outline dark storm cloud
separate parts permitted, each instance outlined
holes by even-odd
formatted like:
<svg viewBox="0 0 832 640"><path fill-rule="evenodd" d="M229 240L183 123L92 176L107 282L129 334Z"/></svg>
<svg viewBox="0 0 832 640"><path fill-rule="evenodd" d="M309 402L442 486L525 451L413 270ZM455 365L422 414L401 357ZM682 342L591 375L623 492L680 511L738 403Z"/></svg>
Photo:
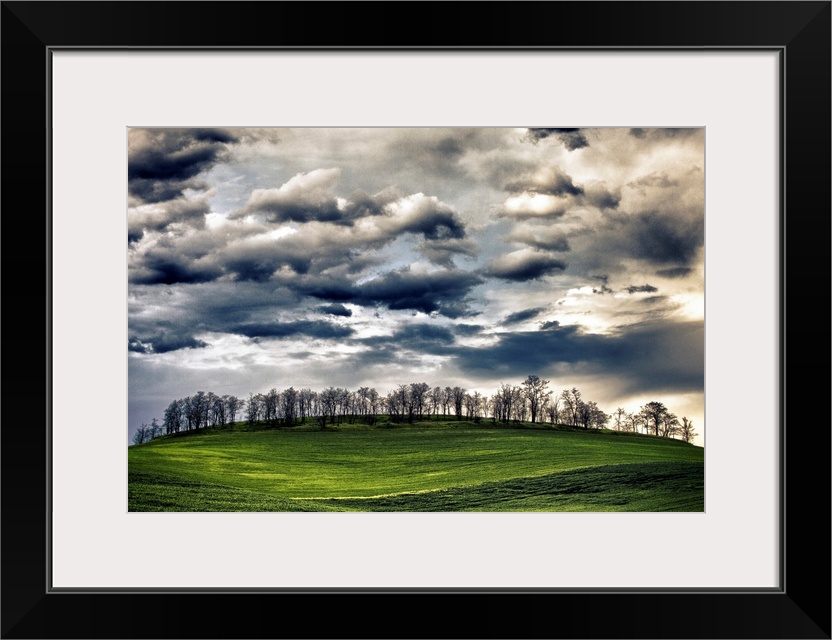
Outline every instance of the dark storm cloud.
<svg viewBox="0 0 832 640"><path fill-rule="evenodd" d="M355 287L351 281L344 279L338 279L327 276L315 277L301 278L296 281L287 281L286 284L301 293L317 299L333 302L355 302L360 304L358 293Z"/></svg>
<svg viewBox="0 0 832 640"><path fill-rule="evenodd" d="M527 132L527 140L536 144L538 142L543 139L554 136L570 151L590 146L589 143L580 128L529 128Z"/></svg>
<svg viewBox="0 0 832 640"><path fill-rule="evenodd" d="M222 270L210 262L205 263L198 260L190 260L184 256L177 256L171 253L150 251L145 254L140 268L130 270L130 284L182 284L211 282L222 275Z"/></svg>
<svg viewBox="0 0 832 640"><path fill-rule="evenodd" d="M231 326L226 329L227 332L246 336L252 338L290 338L300 335L316 339L336 339L349 337L354 334L354 330L350 328L323 321L300 320L287 322L249 322Z"/></svg>
<svg viewBox="0 0 832 640"><path fill-rule="evenodd" d="M704 241L704 225L702 219L688 220L680 216L664 214L657 212L647 212L635 216L627 226L626 233L631 242L629 246L631 255L656 264L679 263L686 265L693 261Z"/></svg>
<svg viewBox="0 0 832 640"><path fill-rule="evenodd" d="M650 293L659 291L656 287L648 284L642 285L631 285L626 287L625 290L630 294L642 292L648 292Z"/></svg>
<svg viewBox="0 0 832 640"><path fill-rule="evenodd" d="M307 173L299 173L278 188L268 189L255 189L250 196L244 208L230 216L233 219L256 215L272 223L289 221L300 222L316 221L349 223L354 215L367 210L375 210L377 204L366 194L357 194L358 202L342 209L334 192L335 187L340 179L341 171L337 168L311 170Z"/></svg>
<svg viewBox="0 0 832 640"><path fill-rule="evenodd" d="M271 280L278 281L290 286L302 288L309 285L297 282L299 276L306 276L313 280L325 272L329 274L329 278L337 277L343 279L352 274L358 274L367 268L378 265L385 257L375 251L394 240L395 236L383 230L375 229L363 234L340 226L333 227L325 223L307 223L296 232L277 239L267 234L251 235L232 240L224 247L216 251L215 258L224 271L238 281L265 282ZM286 274L286 266L292 273Z"/></svg>
<svg viewBox="0 0 832 640"><path fill-rule="evenodd" d="M458 335L466 337L474 336L480 334L485 327L483 325L471 324L455 324L453 327L454 332Z"/></svg>
<svg viewBox="0 0 832 640"><path fill-rule="evenodd" d="M584 188L584 193L583 197L579 199L579 204L588 204L600 209L616 209L619 205L621 200L621 196L620 192L614 193L606 189L603 185L597 184Z"/></svg>
<svg viewBox="0 0 832 640"><path fill-rule="evenodd" d="M702 133L702 128L690 127L692 128L630 128L629 133L634 137L640 139L654 140L673 139L683 139Z"/></svg>
<svg viewBox="0 0 832 640"><path fill-rule="evenodd" d="M420 182L429 176L433 179L440 178L438 182L433 183L434 187L449 179L453 180L463 178L467 172L460 162L464 157L467 151L481 147L488 132L472 128L454 128L440 129L412 131L400 130L383 149L379 150L379 158L396 157L401 165L397 168L403 171L404 182L409 182L410 178L422 177Z"/></svg>
<svg viewBox="0 0 832 640"><path fill-rule="evenodd" d="M182 349L208 346L205 341L196 339L195 334L206 333L235 334L254 339L303 337L315 339L334 340L348 338L354 334L353 329L326 321L304 319L280 321L272 320L277 309L294 308L303 313L292 293L284 290L275 290L273 286L225 283L211 283L202 285L175 286L165 290L171 294L166 296L153 287L138 287L130 302L130 327L129 350L141 353L160 353ZM159 317L160 309L164 309L163 316Z"/></svg>
<svg viewBox="0 0 832 640"><path fill-rule="evenodd" d="M457 256L477 257L479 250L479 246L473 240L466 238L453 238L441 240L425 240L421 242L414 248L433 264L447 268L453 268L454 264L453 259Z"/></svg>
<svg viewBox="0 0 832 640"><path fill-rule="evenodd" d="M590 357L598 358L604 341L597 336L582 335L576 326L560 327L556 325L551 325L540 331L509 332L500 334L496 344L482 347L456 347L453 353L457 356L459 365L463 370L470 369L479 373L490 371L498 373L532 370L545 370L558 363L574 363Z"/></svg>
<svg viewBox="0 0 832 640"><path fill-rule="evenodd" d="M524 310L510 314L503 320L502 324L506 325L519 323L536 317L546 310L542 307L537 307Z"/></svg>
<svg viewBox="0 0 832 640"><path fill-rule="evenodd" d="M338 303L348 302L366 307L380 305L393 310L407 310L420 311L427 314L436 313L451 318L474 315L468 305L467 296L473 287L483 282L482 278L476 274L456 269L445 269L428 273L413 273L408 266L398 270L385 273L360 285L355 285L352 278L324 275L311 275L286 280L285 285L301 294L322 300Z"/></svg>
<svg viewBox="0 0 832 640"><path fill-rule="evenodd" d="M186 189L204 190L207 186L195 178L198 174L209 169L221 159L228 145L238 140L230 131L215 129L130 129L128 135L128 189L131 196L148 203L165 201L181 197Z"/></svg>
<svg viewBox="0 0 832 640"><path fill-rule="evenodd" d="M540 228L523 226L525 227L515 228L506 238L507 241L522 243L534 248L551 251L566 252L570 251L570 245L566 236L563 232L551 227L544 227Z"/></svg>
<svg viewBox="0 0 832 640"><path fill-rule="evenodd" d="M367 368L393 365L392 369L379 369L379 375L389 378L389 371L406 370L419 364L423 356L449 356L455 344L455 334L467 334L469 329L481 329L475 325L465 325L466 329L461 331L459 326L449 327L439 326L426 323L417 323L402 326L389 336L376 336L355 341L370 348L354 355L351 361L351 365L363 371Z"/></svg>
<svg viewBox="0 0 832 640"><path fill-rule="evenodd" d="M393 218L390 229L398 233L421 233L426 240L441 241L464 238L466 234L464 224L452 207L439 201L434 197L427 197L422 194L418 194L406 198L401 202L408 207L405 212Z"/></svg>
<svg viewBox="0 0 832 640"><path fill-rule="evenodd" d="M584 190L579 186L575 185L571 177L558 169L554 168L546 175L535 180L526 179L508 183L504 188L508 191L513 193L526 192L531 192L549 195L558 196L571 195L575 196L583 194Z"/></svg>
<svg viewBox="0 0 832 640"><path fill-rule="evenodd" d="M128 241L132 243L141 239L146 232L161 232L176 224L185 225L195 228L203 228L206 214L210 213L210 206L207 198L202 197L188 199L182 198L131 209L128 214Z"/></svg>
<svg viewBox="0 0 832 640"><path fill-rule="evenodd" d="M670 278L681 278L686 276L692 273L693 269L686 267L677 267L675 268L664 269L656 271L656 275L663 277Z"/></svg>
<svg viewBox="0 0 832 640"><path fill-rule="evenodd" d="M466 239L465 225L454 208L435 197L420 193L404 196L390 188L371 196L361 191L354 191L349 198L338 197L334 191L342 173L336 169L320 169L296 175L278 189L258 189L253 192L244 208L229 215L232 220L255 216L267 223L295 222L300 223L320 222L333 223L350 227L360 220L360 227L347 229L349 235L328 230L326 238L314 242L309 238L304 238L305 244L328 245L328 253L341 244L350 244L357 248L376 247L391 242L401 235L409 233L423 235L425 251L432 252L438 260L447 262L447 256L456 253L471 255L476 251L476 245Z"/></svg>
<svg viewBox="0 0 832 640"><path fill-rule="evenodd" d="M223 270L217 261L216 251L226 239L205 232L188 229L176 234L167 234L153 238L152 242L140 241L129 246L128 276L130 284L158 284L197 283L209 282L223 276Z"/></svg>
<svg viewBox="0 0 832 640"><path fill-rule="evenodd" d="M621 271L627 258L643 261L657 271L667 269L658 275L674 274L685 275L679 268L690 269L697 260L704 241L704 221L701 211L694 207L678 207L659 211L653 209L640 213L617 213L605 216L603 223L592 228L588 226L574 231L570 237L570 242L575 248L570 259L570 271L585 273L598 270L611 271Z"/></svg>
<svg viewBox="0 0 832 640"><path fill-rule="evenodd" d="M316 310L322 313L335 316L348 317L352 316L352 311L342 304L332 304L328 305L322 305L317 307Z"/></svg>
<svg viewBox="0 0 832 640"><path fill-rule="evenodd" d="M184 349L202 348L208 344L197 339L185 329L166 323L165 326L157 326L153 332L143 336L131 335L128 339L128 351L147 354L154 353L164 353Z"/></svg>
<svg viewBox="0 0 832 640"><path fill-rule="evenodd" d="M680 181L677 179L671 179L666 172L653 172L653 173L643 176L631 182L626 185L635 188L645 188L650 187L667 188L671 188L680 186Z"/></svg>
<svg viewBox="0 0 832 640"><path fill-rule="evenodd" d="M386 343L395 345L399 348L420 351L426 353L431 353L436 349L448 345L453 344L455 340L453 332L449 328L424 323L408 324L400 328L391 336L367 338L361 341L366 344L375 345Z"/></svg>
<svg viewBox="0 0 832 640"><path fill-rule="evenodd" d="M231 214L230 219L244 218L253 214L271 223L316 221L350 225L360 218L385 215L385 206L397 199L398 195L392 190L385 190L372 196L359 189L355 190L346 198L339 198L334 191L341 177L341 170L337 168L328 169L318 169L305 173L299 173L278 188L266 189L255 189L242 209Z"/></svg>
<svg viewBox="0 0 832 640"><path fill-rule="evenodd" d="M489 277L518 282L535 280L565 269L567 265L563 261L544 253L528 251L519 251L498 257L487 266L483 273Z"/></svg>
<svg viewBox="0 0 832 640"><path fill-rule="evenodd" d="M434 147L436 152L447 158L455 158L464 154L464 148L460 142L452 137L446 137L439 141Z"/></svg>
<svg viewBox="0 0 832 640"><path fill-rule="evenodd" d="M218 318L220 322L241 322L258 313L277 307L287 310L298 306L299 298L295 292L275 284L243 283L227 281L198 284L186 284L161 287L153 285L130 285L129 296L131 310L138 312L149 309L156 311L162 310L183 321L190 321L192 328L198 324L203 327L205 318ZM138 323L147 329L157 321L154 316L142 313L131 319L131 326Z"/></svg>
<svg viewBox="0 0 832 640"><path fill-rule="evenodd" d="M563 365L580 368L585 374L612 375L626 382L630 391L642 393L677 392L701 392L704 382L704 323L664 321L638 324L621 330L619 334L605 335L584 333L576 326L550 326L542 331L502 333L494 345L474 348L457 346L450 349L457 359L456 365L464 370L471 370L494 377L504 375L524 376L530 371L536 371L543 375L550 375Z"/></svg>
<svg viewBox="0 0 832 640"><path fill-rule="evenodd" d="M296 274L305 274L309 272L312 261L312 256L302 255L294 251L281 251L282 247L271 253L264 253L247 255L243 254L238 257L229 256L224 262L224 267L228 272L233 274L237 281L265 282L270 280L277 269L284 265L290 267Z"/></svg>
<svg viewBox="0 0 832 640"><path fill-rule="evenodd" d="M540 323L539 328L540 331L549 331L557 329L560 327L560 322L556 320L551 320L553 321L548 321Z"/></svg>
<svg viewBox="0 0 832 640"><path fill-rule="evenodd" d="M335 198L327 201L311 203L271 201L265 200L257 203L250 208L247 213L263 214L269 222L284 222L288 221L303 222L314 220L329 222L339 222L345 220Z"/></svg>
<svg viewBox="0 0 832 640"><path fill-rule="evenodd" d="M266 282L271 279L275 271L284 261L278 259L271 261L244 258L240 260L231 260L226 263L226 267L235 274L236 281ZM301 273L306 272L302 263L298 263L297 273Z"/></svg>
<svg viewBox="0 0 832 640"><path fill-rule="evenodd" d="M559 218L575 207L589 206L604 210L618 209L621 199L620 188L614 192L609 190L604 182L592 181L582 185L576 184L570 176L557 167L550 167L545 171L523 176L504 185L504 189L512 194L504 203L501 216L522 220Z"/></svg>
<svg viewBox="0 0 832 640"><path fill-rule="evenodd" d="M198 340L193 336L208 333L237 333L251 337L273 335L277 337L294 333L318 337L341 337L343 328L323 322L301 320L282 323L288 326L275 326L275 313L289 309L304 313L296 293L271 283L265 284L226 282L209 282L200 284L174 284L165 287L131 284L128 310L129 318L131 350L139 352L160 352L207 345L204 340Z"/></svg>
<svg viewBox="0 0 832 640"><path fill-rule="evenodd" d="M601 282L600 288L593 287L591 291L595 294L606 294L614 292L608 285L609 276L605 274L606 275L592 275L591 277Z"/></svg>
<svg viewBox="0 0 832 640"><path fill-rule="evenodd" d="M455 269L444 270L428 273L414 273L408 267L385 274L354 288L353 302L367 306L380 303L390 309L421 311L428 314L435 312L453 318L470 315L465 299L473 287L482 283L482 278L475 274Z"/></svg>
<svg viewBox="0 0 832 640"><path fill-rule="evenodd" d="M579 128L527 128L527 135L530 140L537 141L544 139L556 133L562 132L571 133L579 131Z"/></svg>
<svg viewBox="0 0 832 640"><path fill-rule="evenodd" d="M660 295L658 296L652 296L645 298L640 301L642 304L649 305L655 305L661 303L667 302L669 300L668 296Z"/></svg>
<svg viewBox="0 0 832 640"><path fill-rule="evenodd" d="M356 190L349 195L343 209L343 217L349 220L371 216L379 216L385 213L384 205L391 201L391 196L389 192L372 196L361 190Z"/></svg>

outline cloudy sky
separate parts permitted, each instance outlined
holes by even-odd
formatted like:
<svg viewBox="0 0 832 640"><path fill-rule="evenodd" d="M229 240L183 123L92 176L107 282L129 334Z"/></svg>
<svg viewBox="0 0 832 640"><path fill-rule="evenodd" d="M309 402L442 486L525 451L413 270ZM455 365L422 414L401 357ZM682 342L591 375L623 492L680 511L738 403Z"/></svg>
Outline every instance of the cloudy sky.
<svg viewBox="0 0 832 640"><path fill-rule="evenodd" d="M691 418L704 445L704 129L528 129L524 128L302 129L131 129L128 135L129 437L142 422L161 417L168 402L200 390L242 396L271 389L375 386L382 395L401 383L426 382L432 386L460 386L491 395L502 382L520 384L530 373L546 378L555 392L575 386L609 414L619 406L631 411L652 400L663 401L673 413Z"/></svg>

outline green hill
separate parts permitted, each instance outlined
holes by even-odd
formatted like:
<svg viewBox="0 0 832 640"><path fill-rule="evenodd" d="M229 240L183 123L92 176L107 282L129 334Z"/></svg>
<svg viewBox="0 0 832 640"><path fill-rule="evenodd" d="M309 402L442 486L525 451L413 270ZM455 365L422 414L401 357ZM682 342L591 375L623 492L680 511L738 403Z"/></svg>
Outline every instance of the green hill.
<svg viewBox="0 0 832 640"><path fill-rule="evenodd" d="M234 427L166 436L128 448L129 511L641 511L704 511L704 449L678 441L635 434L524 424L507 426L451 420L422 422L411 425L343 425L322 431L312 426L247 430L239 423Z"/></svg>

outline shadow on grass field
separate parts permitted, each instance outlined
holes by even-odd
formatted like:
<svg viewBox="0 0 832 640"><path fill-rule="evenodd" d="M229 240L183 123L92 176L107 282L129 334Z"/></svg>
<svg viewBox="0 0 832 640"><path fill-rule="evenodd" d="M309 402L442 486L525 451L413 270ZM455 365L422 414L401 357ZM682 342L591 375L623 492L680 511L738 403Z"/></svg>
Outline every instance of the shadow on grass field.
<svg viewBox="0 0 832 640"><path fill-rule="evenodd" d="M548 512L671 511L700 512L704 510L704 470L702 464L689 462L658 462L594 467L534 477L484 483L479 485L367 498L286 499L227 486L213 485L158 475L135 472L129 475L129 511L224 512L283 512L336 511L397 512Z"/></svg>

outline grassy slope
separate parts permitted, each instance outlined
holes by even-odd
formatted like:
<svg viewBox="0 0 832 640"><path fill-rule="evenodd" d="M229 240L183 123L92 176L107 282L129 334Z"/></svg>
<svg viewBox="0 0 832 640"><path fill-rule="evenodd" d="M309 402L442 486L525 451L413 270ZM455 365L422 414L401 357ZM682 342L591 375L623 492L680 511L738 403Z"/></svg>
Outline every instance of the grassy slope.
<svg viewBox="0 0 832 640"><path fill-rule="evenodd" d="M704 504L703 449L675 441L636 435L577 431L568 429L514 429L451 421L385 429L345 426L336 431L265 430L242 433L215 431L162 439L129 448L129 510L232 511L354 510L363 511L651 511L667 510L702 511Z"/></svg>

